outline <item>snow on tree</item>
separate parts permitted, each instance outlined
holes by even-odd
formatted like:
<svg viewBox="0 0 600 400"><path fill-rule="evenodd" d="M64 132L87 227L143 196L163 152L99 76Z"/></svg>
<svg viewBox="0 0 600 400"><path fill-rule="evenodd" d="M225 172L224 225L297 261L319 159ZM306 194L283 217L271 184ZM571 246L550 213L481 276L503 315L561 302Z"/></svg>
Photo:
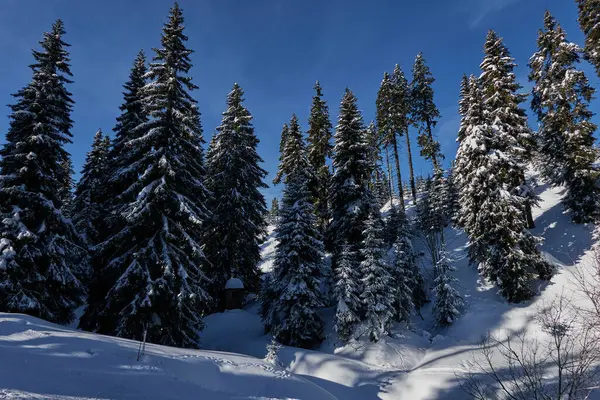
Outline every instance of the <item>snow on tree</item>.
<svg viewBox="0 0 600 400"><path fill-rule="evenodd" d="M484 49L485 55L480 67L482 72L479 79L482 90L484 104L489 114L488 119L513 138L513 143L506 149L514 161L516 169L511 176L507 176L507 188L510 192L522 197L524 202L523 217L528 228L533 228L534 224L531 211L532 207L537 204L538 199L526 180L525 175L526 163L531 161L535 148L535 142L531 131L528 125L526 112L520 105L526 100L527 94L517 93L522 87L517 81L514 71L516 65L502 39L494 31L490 30L486 38Z"/></svg>
<svg viewBox="0 0 600 400"><path fill-rule="evenodd" d="M277 197L273 198L271 204L271 208L269 212L269 216L271 223L275 224L280 213L280 209L279 200Z"/></svg>
<svg viewBox="0 0 600 400"><path fill-rule="evenodd" d="M447 205L450 201L446 185L445 179L441 170L437 170L432 178L427 178L424 192L416 208L417 219L416 220L416 225L422 236L425 244L429 252L433 266L437 265L439 252L445 246L444 231L449 222L447 211Z"/></svg>
<svg viewBox="0 0 600 400"><path fill-rule="evenodd" d="M101 130L98 130L94 137L91 151L87 154L85 162L83 166L80 179L76 187L74 203L72 209L73 217L73 222L76 228L86 241L89 247L97 244L101 236L101 232L105 230L105 226L104 221L106 217L106 212L103 195L103 186L107 179L106 173L108 162L108 153L111 145L109 137L104 135Z"/></svg>
<svg viewBox="0 0 600 400"><path fill-rule="evenodd" d="M328 189L331 179L331 175L326 159L332 156L333 147L331 143L332 135L332 125L329 116L329 110L327 104L323 99L322 88L317 80L314 88L315 92L308 121L309 125L307 140L308 158L314 172L315 176L311 185L312 199L315 209L320 230L324 233L329 223L330 215L328 204Z"/></svg>
<svg viewBox="0 0 600 400"><path fill-rule="evenodd" d="M151 117L134 129L134 139L126 141L127 150L139 155L141 149L151 149L126 168L136 172L138 179L119 196L126 197L131 193L134 200L119 209L127 223L100 246L101 259L109 261L100 269L108 277L101 284L107 291L101 304L90 310L97 317L88 324L97 332L123 337L139 339L146 328L148 342L181 347L198 347L198 332L203 328L202 315L210 306L211 300L206 290L208 281L205 273L208 262L203 253L203 230L205 222L211 218L204 204L209 195L203 184L204 172L200 114L189 92L196 88L187 74L191 68L190 55L192 51L186 48L182 12L177 3L170 10L169 19L163 29L161 40L162 47L154 49L156 54L145 77L150 81L141 89L143 107Z"/></svg>
<svg viewBox="0 0 600 400"><path fill-rule="evenodd" d="M470 83L473 77L474 76L468 77L465 73L462 78L460 88L459 111L459 115L461 116L461 120L459 129L458 133L457 142L459 142L463 140L465 133L466 126L465 123L465 117L469 109L469 103Z"/></svg>
<svg viewBox="0 0 600 400"><path fill-rule="evenodd" d="M274 366L282 368L284 367L283 363L280 361L278 355L283 346L279 343L273 338L267 346L267 353L264 360Z"/></svg>
<svg viewBox="0 0 600 400"><path fill-rule="evenodd" d="M523 205L523 197L518 196L509 190L513 186L505 180L520 171L520 164L514 160L511 150L513 146L517 146L516 138L492 120L483 100L482 90L477 80L472 80L470 85L469 109L464 118L466 128L464 136L460 142L456 158L455 173L459 190L459 200L460 208L458 218L462 227L469 237L469 256L471 263L479 265L479 270L485 277L498 284L501 294L512 302L517 302L530 298L533 294L529 284L535 273L542 278L549 279L552 271L537 249L538 239L529 233L522 215Z"/></svg>
<svg viewBox="0 0 600 400"><path fill-rule="evenodd" d="M281 215L276 231L277 243L271 287L265 298L270 299L270 304L266 315L265 324L278 342L295 347L311 348L320 343L324 337L323 330L323 321L319 314L319 309L324 306L324 300L320 290L320 279L323 275L324 263L324 250L321 235L318 229L309 187L313 176L301 132L298 126L296 115L290 123L289 135L286 141L285 162L290 168L286 178Z"/></svg>
<svg viewBox="0 0 600 400"><path fill-rule="evenodd" d="M98 232L97 245L125 227L127 222L125 216L122 212L127 205L135 200L137 192L126 190L137 182L141 168L137 164L151 149L151 143L143 143L137 142L134 147L126 144L142 135L143 131L137 128L148 121L149 117L143 106L142 89L145 85L146 61L144 53L140 50L133 64L128 80L124 86L124 102L120 107L121 113L114 128L115 136L108 154L105 174L106 178L101 191L96 193L99 197L105 211L103 224L104 232ZM80 321L79 327L86 330L95 331L101 326L105 325L102 319L110 320L114 316L103 314L105 298L109 290L120 274L119 270L105 268L110 262L112 255L109 251L103 249L103 245L98 245L91 254L92 276L89 286L86 310Z"/></svg>
<svg viewBox="0 0 600 400"><path fill-rule="evenodd" d="M207 153L207 171L206 186L211 193L207 206L212 217L205 231L205 253L211 264L207 272L211 279L210 294L216 300L224 301L224 283L232 276L240 278L249 292L259 292L261 271L257 267L260 260L260 246L259 239L266 229L266 203L260 189L268 187L263 181L268 173L259 166L263 161L256 151L259 141L251 124L252 116L243 104L243 89L236 83L227 98L227 109L223 114L222 121Z"/></svg>
<svg viewBox="0 0 600 400"><path fill-rule="evenodd" d="M463 305L463 300L457 291L453 286L458 280L450 274L456 269L450 265L445 248L442 248L436 266L436 277L434 281L434 286L435 300L432 311L438 326L447 326L452 324L458 316Z"/></svg>
<svg viewBox="0 0 600 400"><path fill-rule="evenodd" d="M418 128L419 132L417 140L418 144L421 148L421 155L425 158L432 161L434 171L440 168L440 160L444 158L440 150L440 144L434 138L433 133L433 129L436 125L440 114L434 102L434 93L431 85L435 80L421 53L419 53L416 58L413 67L413 78L410 89L411 119L412 123Z"/></svg>
<svg viewBox="0 0 600 400"><path fill-rule="evenodd" d="M564 201L565 208L570 211L572 220L577 223L589 222L598 216L599 191L596 182L600 174L593 165L599 155L594 146L594 133L597 127L591 120L593 113L588 109L595 91L588 81L583 71L575 68L580 60L581 48L575 44L567 41L566 34L550 13L546 12L543 29L538 35L538 50L530 60L530 80L534 82L532 108L537 114L539 123L538 140L542 160L541 164L543 174L553 185L564 185L567 190Z"/></svg>
<svg viewBox="0 0 600 400"><path fill-rule="evenodd" d="M30 67L33 73L32 81L15 94L16 102L11 106L10 123L5 142L0 150L0 282L0 311L25 313L58 323L68 323L75 317L73 312L80 304L85 290L80 280L86 279L89 272L85 245L71 223L61 212L67 183L70 182L70 156L63 146L71 141L72 121L70 117L73 101L66 87L70 82L71 74L67 49L68 44L63 41L64 24L58 19L40 42L42 49L33 51L34 62Z"/></svg>
<svg viewBox="0 0 600 400"><path fill-rule="evenodd" d="M349 245L342 243L336 266L334 270L335 278L334 295L337 300L336 312L334 320L334 329L337 333L339 338L345 341L349 340L352 336L357 323L359 322L359 314L361 307L359 296L360 292L359 283L360 279L358 255L352 249Z"/></svg>
<svg viewBox="0 0 600 400"><path fill-rule="evenodd" d="M273 180L273 184L280 184L287 171L287 168L284 163L283 160L285 156L285 149L286 141L289 135L289 128L287 123L283 125L280 139L279 154L279 163L275 178Z"/></svg>
<svg viewBox="0 0 600 400"><path fill-rule="evenodd" d="M577 0L579 11L579 16L578 20L582 30L586 37L584 50L586 58L595 66L597 74L600 76L600 6L597 0Z"/></svg>
<svg viewBox="0 0 600 400"><path fill-rule="evenodd" d="M404 127L398 124L399 114L404 113L406 116L405 103L399 104L396 101L398 96L394 97L394 82L387 72L385 72L376 100L377 111L376 115L377 119L377 126L379 130L382 142L387 149L391 148L394 156L395 162L396 180L400 206L404 213L404 198L400 166L397 135L404 133Z"/></svg>
<svg viewBox="0 0 600 400"><path fill-rule="evenodd" d="M360 264L360 269L362 276L361 283L362 289L360 297L365 313L364 319L368 335L371 341L376 342L383 335L387 333L395 315L394 302L396 289L393 284L393 279L390 273L391 269L384 257L386 252L386 248L383 238L383 223L379 211L374 207L367 222L362 249L360 251L362 260Z"/></svg>

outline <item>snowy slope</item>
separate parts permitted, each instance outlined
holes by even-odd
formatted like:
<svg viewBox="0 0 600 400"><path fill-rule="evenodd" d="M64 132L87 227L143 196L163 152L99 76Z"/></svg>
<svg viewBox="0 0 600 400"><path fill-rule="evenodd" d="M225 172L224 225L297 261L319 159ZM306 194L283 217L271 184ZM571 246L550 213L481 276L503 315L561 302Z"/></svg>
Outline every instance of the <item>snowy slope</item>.
<svg viewBox="0 0 600 400"><path fill-rule="evenodd" d="M324 310L324 316L328 324L328 337L317 352L284 347L279 358L291 372L302 375L341 399L353 400L364 399L466 399L467 395L459 389L456 374L466 370L466 361L476 354L478 343L483 335L489 332L504 335L508 332L522 332L527 330L540 339L545 339L531 319L538 306L553 299L562 293L576 294L571 272L590 267L592 226L572 225L561 204L562 190L542 185L537 189L541 199L539 207L534 210L536 225L534 233L546 239L542 247L545 257L557 265L558 271L550 283L538 283L537 288L539 295L529 302L516 305L506 303L496 292L495 288L482 282L474 268L468 265L466 257L466 238L461 232L451 229L446 232L448 248L457 270L455 274L459 280L459 290L466 303L463 313L452 327L442 330L435 329L431 313L431 303L422 310L424 321L415 316L410 331L403 326L397 326L392 336L375 344L364 340L346 345L337 342L330 326L333 318L333 309ZM210 349L247 354L257 357L263 357L270 338L264 334L261 322L254 304L251 308L207 316L206 321L207 326L203 334L203 346ZM276 241L271 234L263 247L263 272L271 271ZM426 269L428 260L422 260Z"/></svg>
<svg viewBox="0 0 600 400"><path fill-rule="evenodd" d="M316 385L261 360L246 356L216 352L179 349L147 344L146 354L141 361L137 362L138 342L75 331L24 315L0 313L0 399L50 399L54 400L97 399L178 399L299 399L332 400L336 398Z"/></svg>

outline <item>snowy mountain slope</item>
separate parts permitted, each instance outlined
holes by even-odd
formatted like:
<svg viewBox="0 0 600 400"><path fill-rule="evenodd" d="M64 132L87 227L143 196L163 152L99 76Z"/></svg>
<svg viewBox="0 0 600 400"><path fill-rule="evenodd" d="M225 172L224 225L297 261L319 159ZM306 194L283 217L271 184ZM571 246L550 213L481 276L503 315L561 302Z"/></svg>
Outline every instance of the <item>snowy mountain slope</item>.
<svg viewBox="0 0 600 400"><path fill-rule="evenodd" d="M128 399L282 399L296 398L332 400L336 398L316 385L261 360L246 356L217 352L180 349L154 345L147 345L145 354L140 361L136 361L139 342L75 331L25 315L0 313L0 399L51 399L55 400Z"/></svg>
<svg viewBox="0 0 600 400"><path fill-rule="evenodd" d="M317 351L283 347L279 358L289 370L318 384L341 399L466 399L467 395L459 389L456 374L467 369L466 361L477 354L478 343L488 331L502 336L509 332L527 332L541 340L547 339L532 320L538 307L565 293L578 303L572 272L589 268L591 260L591 226L573 225L560 204L563 190L542 185L537 189L542 200L534 212L536 226L534 233L545 238L542 248L545 257L557 265L557 273L550 283L538 282L536 289L539 294L531 301L516 305L508 303L496 293L496 289L482 281L474 267L468 265L466 254L466 237L460 232L450 228L446 233L449 251L457 270L454 275L459 279L459 291L466 301L462 316L448 329L436 329L431 314L432 303L422 309L424 320L415 316L411 330L398 325L392 336L374 344L364 340L344 346L337 342L331 328L333 309L324 310L328 337ZM255 305L246 310L238 310L209 316L205 319L207 326L202 335L204 346L211 349L228 351L262 357L270 338L265 335ZM271 234L263 247L263 272L271 271L276 241Z"/></svg>

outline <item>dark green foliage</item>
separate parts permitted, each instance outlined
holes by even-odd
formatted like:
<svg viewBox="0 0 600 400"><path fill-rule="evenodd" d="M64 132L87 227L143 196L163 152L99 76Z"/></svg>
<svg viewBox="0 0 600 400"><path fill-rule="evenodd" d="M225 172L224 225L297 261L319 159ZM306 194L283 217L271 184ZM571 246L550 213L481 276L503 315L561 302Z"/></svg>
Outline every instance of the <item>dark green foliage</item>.
<svg viewBox="0 0 600 400"><path fill-rule="evenodd" d="M600 2L597 0L576 0L579 8L579 22L582 30L586 38L584 51L587 59L595 66L597 74L600 76Z"/></svg>
<svg viewBox="0 0 600 400"><path fill-rule="evenodd" d="M289 128L287 123L283 125L280 139L279 154L279 163L277 172L275 177L273 180L273 184L279 184L282 180L286 173L288 169L284 163L283 159L285 158L285 147L288 136Z"/></svg>

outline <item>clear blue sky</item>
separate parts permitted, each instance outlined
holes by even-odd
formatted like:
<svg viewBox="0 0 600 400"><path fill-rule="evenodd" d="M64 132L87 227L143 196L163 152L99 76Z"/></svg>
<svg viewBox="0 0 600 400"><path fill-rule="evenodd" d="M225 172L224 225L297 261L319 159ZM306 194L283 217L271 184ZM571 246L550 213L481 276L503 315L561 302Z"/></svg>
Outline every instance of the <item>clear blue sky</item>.
<svg viewBox="0 0 600 400"><path fill-rule="evenodd" d="M246 104L253 115L256 132L261 141L259 151L272 178L277 165L280 128L296 112L305 130L315 81L320 80L335 123L340 99L346 86L356 92L366 123L374 117L375 97L384 71L391 71L397 62L409 73L416 54L422 50L435 77L436 102L442 115L436 132L448 161L454 157L456 146L454 140L458 126L457 105L460 79L463 73L478 73L486 31L491 28L499 32L519 64L517 76L529 92L527 60L535 50L536 31L542 26L544 9L548 8L565 28L571 40L581 44L583 39L576 20L577 12L574 0L370 0L180 0L186 20L189 47L194 50L192 76L200 89L194 93L199 103L207 142L220 121L226 95L235 81L246 91ZM12 103L11 94L27 83L30 77L31 50L56 18L64 19L67 32L65 40L70 43L74 84L70 86L76 102L74 113L74 144L69 147L78 172L97 128L111 133L122 97L122 87L136 53L142 48L152 55L151 48L159 45L160 32L172 2L167 0L0 0L0 105ZM7 107L0 115L0 134L3 140L8 124ZM416 173L428 174L429 164L417 157ZM600 90L599 78L585 65L590 81ZM279 192L280 186L265 191L268 199ZM404 163L403 172L406 178L409 170ZM597 111L600 102L592 104Z"/></svg>

